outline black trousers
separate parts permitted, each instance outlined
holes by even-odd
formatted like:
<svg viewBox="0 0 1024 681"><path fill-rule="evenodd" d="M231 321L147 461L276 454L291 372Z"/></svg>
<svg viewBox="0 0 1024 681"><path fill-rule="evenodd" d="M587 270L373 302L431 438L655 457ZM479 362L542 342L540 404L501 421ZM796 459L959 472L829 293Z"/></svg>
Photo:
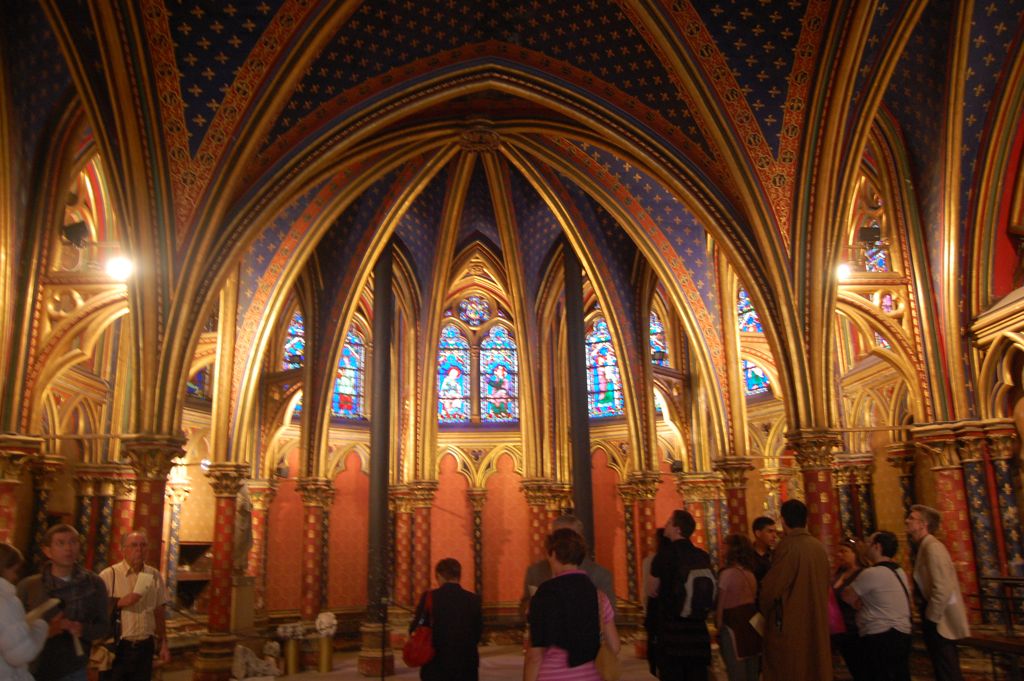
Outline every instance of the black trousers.
<svg viewBox="0 0 1024 681"><path fill-rule="evenodd" d="M702 658L683 657L666 654L660 650L657 657L657 665L659 673L659 678L663 681L709 681L709 661Z"/></svg>
<svg viewBox="0 0 1024 681"><path fill-rule="evenodd" d="M114 663L111 669L101 675L102 681L150 681L152 676L153 660L155 652L155 642L152 637L144 641L136 642L121 639L117 645Z"/></svg>
<svg viewBox="0 0 1024 681"><path fill-rule="evenodd" d="M909 666L909 659L911 651L911 636L894 629L890 629L883 633L861 636L862 652L865 664L869 666L871 679L879 681L911 681Z"/></svg>
<svg viewBox="0 0 1024 681"><path fill-rule="evenodd" d="M964 681L960 668L959 657L956 641L943 637L937 630L937 624L922 616L923 636L926 648L933 665L936 681Z"/></svg>

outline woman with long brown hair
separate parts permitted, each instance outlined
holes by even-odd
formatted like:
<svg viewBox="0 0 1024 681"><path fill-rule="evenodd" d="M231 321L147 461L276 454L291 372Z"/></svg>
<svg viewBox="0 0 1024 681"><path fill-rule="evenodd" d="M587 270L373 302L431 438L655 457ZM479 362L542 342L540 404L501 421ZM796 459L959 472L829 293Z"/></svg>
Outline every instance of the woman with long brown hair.
<svg viewBox="0 0 1024 681"><path fill-rule="evenodd" d="M723 543L723 563L725 567L719 572L719 588L715 619L719 634L719 647L726 669L729 681L758 681L760 670L760 636L748 621L757 613L757 580L755 575L756 557L751 541L743 535L734 534L726 537Z"/></svg>

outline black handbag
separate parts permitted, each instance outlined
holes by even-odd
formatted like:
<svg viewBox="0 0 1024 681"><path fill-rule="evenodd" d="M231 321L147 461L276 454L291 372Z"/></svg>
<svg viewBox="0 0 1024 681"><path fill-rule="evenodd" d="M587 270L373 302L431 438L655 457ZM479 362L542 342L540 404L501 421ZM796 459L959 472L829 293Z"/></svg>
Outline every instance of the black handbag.
<svg viewBox="0 0 1024 681"><path fill-rule="evenodd" d="M90 650L88 668L103 672L107 671L112 668L116 655L116 649L121 637L121 610L117 606L118 599L114 596L110 596L109 634L104 639L94 642ZM116 579L116 572L111 568L111 592L113 592Z"/></svg>

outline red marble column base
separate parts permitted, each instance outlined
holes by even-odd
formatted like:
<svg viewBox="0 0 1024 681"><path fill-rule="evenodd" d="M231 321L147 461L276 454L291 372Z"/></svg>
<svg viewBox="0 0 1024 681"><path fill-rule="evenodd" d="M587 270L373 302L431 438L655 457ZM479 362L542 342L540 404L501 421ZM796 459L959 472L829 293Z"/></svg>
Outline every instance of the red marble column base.
<svg viewBox="0 0 1024 681"><path fill-rule="evenodd" d="M953 559L964 600L974 600L973 594L979 593L979 586L974 559L974 550L962 468L958 467L933 468L936 490L937 506L942 515L941 529L944 536L944 542ZM968 618L972 624L981 624L980 612L970 606L978 604L968 602Z"/></svg>
<svg viewBox="0 0 1024 681"><path fill-rule="evenodd" d="M389 645L390 636L381 624L375 623L364 623L360 626L361 640L361 646L357 661L357 670L362 676L373 677L391 676L395 674L394 654ZM382 644L389 647L382 647Z"/></svg>
<svg viewBox="0 0 1024 681"><path fill-rule="evenodd" d="M200 635L199 647L193 666L193 681L227 681L231 678L234 648L238 641L237 637L224 634L211 634Z"/></svg>

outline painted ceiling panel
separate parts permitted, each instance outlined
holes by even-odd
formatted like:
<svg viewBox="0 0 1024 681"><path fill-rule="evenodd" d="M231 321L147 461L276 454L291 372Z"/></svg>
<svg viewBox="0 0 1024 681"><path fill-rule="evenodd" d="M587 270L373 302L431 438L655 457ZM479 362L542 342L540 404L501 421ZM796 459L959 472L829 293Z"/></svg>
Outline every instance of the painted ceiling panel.
<svg viewBox="0 0 1024 681"><path fill-rule="evenodd" d="M698 140L697 129L683 95L672 84L672 78L616 3L606 0L592 0L588 2L551 4L519 1L425 0L415 3L393 0L366 1L319 55L285 107L281 117L268 136L268 145L288 131L297 121L341 93L357 86L366 80L462 46L493 41L541 53L570 64L605 81L647 106L653 107L692 140Z"/></svg>
<svg viewBox="0 0 1024 681"><path fill-rule="evenodd" d="M478 159L472 175L460 224L457 243L460 247L477 232L490 241L492 246L501 250L503 246L499 237L491 195L483 165Z"/></svg>
<svg viewBox="0 0 1024 681"><path fill-rule="evenodd" d="M446 168L437 173L412 204L402 217L396 229L396 233L403 243L415 269L421 293L429 292L433 276L440 231L440 222L452 166Z"/></svg>
<svg viewBox="0 0 1024 681"><path fill-rule="evenodd" d="M863 104L861 98L865 94L864 89L870 81L869 76L874 74L878 65L877 60L881 58L893 37L892 33L897 27L904 15L913 3L909 0L894 0L890 2L883 2L876 5L869 33L861 59L861 66L858 70L850 106L850 112L858 110ZM858 121L852 117L848 122L849 126L855 125Z"/></svg>
<svg viewBox="0 0 1024 681"><path fill-rule="evenodd" d="M917 196L931 270L932 284L936 291L941 290L942 278L944 146L944 119L951 20L953 16L953 3L949 0L933 0L924 11L893 74L884 101L897 120L905 138L914 186Z"/></svg>
<svg viewBox="0 0 1024 681"><path fill-rule="evenodd" d="M765 140L777 155L787 96L787 80L790 75L808 4L807 0L766 3L761 0L721 0L716 2L696 2L692 3L713 38L716 45L725 56L730 68L759 123Z"/></svg>
<svg viewBox="0 0 1024 681"><path fill-rule="evenodd" d="M273 18L275 11L268 2L224 2L220 0L185 0L164 4L166 21L171 35L183 103L189 147L192 155L196 154L210 124L244 62Z"/></svg>
<svg viewBox="0 0 1024 681"><path fill-rule="evenodd" d="M562 234L562 229L556 217L525 178L518 171L510 167L509 178L511 189L511 197L518 229L524 270L524 278L531 301L535 299L544 273L544 269L553 247Z"/></svg>

